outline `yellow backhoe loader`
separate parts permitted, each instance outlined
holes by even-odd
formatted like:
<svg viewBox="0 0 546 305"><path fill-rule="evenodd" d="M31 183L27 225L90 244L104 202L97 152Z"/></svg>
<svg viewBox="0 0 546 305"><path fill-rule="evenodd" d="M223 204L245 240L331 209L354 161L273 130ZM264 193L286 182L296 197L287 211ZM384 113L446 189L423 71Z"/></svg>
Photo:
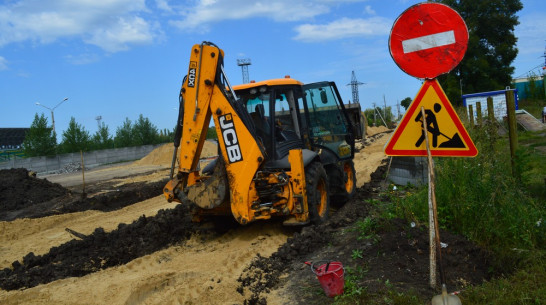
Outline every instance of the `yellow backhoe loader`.
<svg viewBox="0 0 546 305"><path fill-rule="evenodd" d="M174 201L192 204L195 208L194 220L210 215L232 215L242 225L257 220L284 216L286 225L298 225L323 222L328 216L330 200L345 202L355 193L356 179L353 161L354 153L354 136L346 112L335 83L327 82L304 84L289 77L245 84L232 87L223 70L224 51L212 43L205 42L192 46L188 74L184 79L180 93L180 107L174 143L175 147L171 171L171 179L164 188L164 194L169 202ZM219 157L201 170L199 159L212 117L218 137Z"/></svg>

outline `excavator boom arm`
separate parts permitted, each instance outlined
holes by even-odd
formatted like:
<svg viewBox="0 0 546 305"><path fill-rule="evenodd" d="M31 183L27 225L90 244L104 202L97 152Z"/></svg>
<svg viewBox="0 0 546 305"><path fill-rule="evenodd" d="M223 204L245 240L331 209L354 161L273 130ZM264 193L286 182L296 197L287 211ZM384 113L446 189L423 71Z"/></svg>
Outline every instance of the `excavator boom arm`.
<svg viewBox="0 0 546 305"><path fill-rule="evenodd" d="M185 189L201 181L198 170L199 160L211 118L213 118L218 137L219 146L227 174L230 195L231 209L234 216L240 223L248 223L254 219L248 203L255 199L256 195L252 187L254 175L264 160L263 150L253 134L253 127L243 106L236 101L234 92L231 88L223 72L223 51L212 43L204 42L192 46L188 75L182 86L181 93L183 112L182 129L180 142L181 146L178 157L179 163L177 175L168 182L164 190L165 195L169 201L183 201Z"/></svg>

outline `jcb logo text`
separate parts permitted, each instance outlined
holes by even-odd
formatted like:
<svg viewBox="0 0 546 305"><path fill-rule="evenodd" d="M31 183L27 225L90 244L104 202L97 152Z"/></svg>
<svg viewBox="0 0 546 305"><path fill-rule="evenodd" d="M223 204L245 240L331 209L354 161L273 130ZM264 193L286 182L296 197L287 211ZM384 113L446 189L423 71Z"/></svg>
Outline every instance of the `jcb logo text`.
<svg viewBox="0 0 546 305"><path fill-rule="evenodd" d="M230 163L238 162L243 160L241 150L238 141L238 139L233 122L233 119L231 113L224 115L219 117L219 122L223 140L225 145L228 158Z"/></svg>

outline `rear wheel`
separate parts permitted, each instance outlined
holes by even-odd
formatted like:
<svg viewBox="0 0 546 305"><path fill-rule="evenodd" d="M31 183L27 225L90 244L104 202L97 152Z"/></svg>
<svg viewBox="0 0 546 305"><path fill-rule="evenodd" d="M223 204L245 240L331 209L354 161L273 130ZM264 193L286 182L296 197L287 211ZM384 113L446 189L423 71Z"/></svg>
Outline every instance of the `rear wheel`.
<svg viewBox="0 0 546 305"><path fill-rule="evenodd" d="M351 159L351 161L345 162L343 165L344 187L344 196L346 201L350 199L354 196L356 188L356 172L354 167L354 163Z"/></svg>
<svg viewBox="0 0 546 305"><path fill-rule="evenodd" d="M307 184L306 186L309 216L312 223L319 224L325 221L328 217L330 202L328 186L328 181L326 173L321 163L319 162L314 162L308 166L305 172Z"/></svg>
<svg viewBox="0 0 546 305"><path fill-rule="evenodd" d="M354 162L351 160L344 162L340 165L336 165L335 169L336 175L335 174L336 179L335 179L329 184L334 192L332 198L333 202L336 206L343 204L352 198L356 192L356 172L354 166Z"/></svg>

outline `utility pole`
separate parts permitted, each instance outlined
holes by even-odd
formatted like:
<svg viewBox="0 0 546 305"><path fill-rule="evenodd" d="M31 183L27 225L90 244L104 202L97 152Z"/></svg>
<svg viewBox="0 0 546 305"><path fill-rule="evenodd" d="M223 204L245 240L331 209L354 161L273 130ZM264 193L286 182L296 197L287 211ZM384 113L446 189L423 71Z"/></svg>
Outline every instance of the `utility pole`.
<svg viewBox="0 0 546 305"><path fill-rule="evenodd" d="M241 66L242 70L243 83L249 83L249 77L248 66L251 65L251 61L250 58L245 58L247 59L237 59L237 65L240 66Z"/></svg>
<svg viewBox="0 0 546 305"><path fill-rule="evenodd" d="M397 120L401 119L400 118L400 101L397 101Z"/></svg>
<svg viewBox="0 0 546 305"><path fill-rule="evenodd" d="M38 102L35 103L36 105L41 106L49 110L50 110L51 114L52 122L52 127L54 134L55 132L55 125L54 114L54 110L65 101L69 99L67 98L69 97L65 98L54 107L52 108L50 108Z"/></svg>
<svg viewBox="0 0 546 305"><path fill-rule="evenodd" d="M376 126L376 105L377 104L373 103L373 111L374 109L373 113L374 117L374 121L373 125Z"/></svg>
<svg viewBox="0 0 546 305"><path fill-rule="evenodd" d="M384 103L384 118L387 119L386 110L386 101L385 96L383 93Z"/></svg>

